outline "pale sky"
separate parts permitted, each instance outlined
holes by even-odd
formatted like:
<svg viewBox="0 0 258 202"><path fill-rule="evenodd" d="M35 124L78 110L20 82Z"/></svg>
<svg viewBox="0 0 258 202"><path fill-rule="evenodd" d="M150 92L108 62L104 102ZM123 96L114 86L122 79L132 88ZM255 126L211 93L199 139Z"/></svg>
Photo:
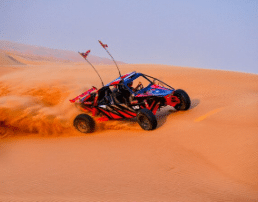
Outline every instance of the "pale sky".
<svg viewBox="0 0 258 202"><path fill-rule="evenodd" d="M0 0L0 40L7 40L32 45L42 46L57 49L62 49L76 51L85 51L91 48L91 54L103 57L109 57L97 42L101 40L108 45L109 50L115 59L129 63L161 64L216 69L220 69L254 73L258 74L258 0L160 0L154 1L148 0L24 0Z"/></svg>

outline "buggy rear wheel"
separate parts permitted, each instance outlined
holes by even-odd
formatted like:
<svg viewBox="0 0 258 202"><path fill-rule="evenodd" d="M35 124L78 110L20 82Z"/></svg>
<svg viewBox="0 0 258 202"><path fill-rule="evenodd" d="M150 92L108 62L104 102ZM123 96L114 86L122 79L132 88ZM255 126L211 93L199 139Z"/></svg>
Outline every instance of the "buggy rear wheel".
<svg viewBox="0 0 258 202"><path fill-rule="evenodd" d="M188 110L190 108L191 102L190 98L186 92L183 90L179 89L175 91L174 95L179 98L180 102L180 104L177 104L175 107L176 110Z"/></svg>
<svg viewBox="0 0 258 202"><path fill-rule="evenodd" d="M151 111L147 109L140 109L138 112L137 117L137 121L141 127L142 129L147 130L154 130L157 126L157 120L155 116L152 112L153 111Z"/></svg>
<svg viewBox="0 0 258 202"><path fill-rule="evenodd" d="M83 133L90 133L94 132L95 128L95 123L94 119L90 116L86 114L81 114L77 116L74 120L73 124L75 128L79 131Z"/></svg>

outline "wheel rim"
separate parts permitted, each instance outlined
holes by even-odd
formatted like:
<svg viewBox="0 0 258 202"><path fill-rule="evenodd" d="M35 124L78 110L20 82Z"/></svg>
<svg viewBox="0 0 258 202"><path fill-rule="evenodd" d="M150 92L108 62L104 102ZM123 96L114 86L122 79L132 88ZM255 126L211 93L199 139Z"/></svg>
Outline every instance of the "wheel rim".
<svg viewBox="0 0 258 202"><path fill-rule="evenodd" d="M176 96L179 98L180 102L180 104L176 105L175 109L176 108L178 110L184 110L186 105L185 102L185 100L181 97L183 96Z"/></svg>
<svg viewBox="0 0 258 202"><path fill-rule="evenodd" d="M147 117L143 116L141 116L140 115L139 120L141 124L142 128L147 129L151 128L150 127L150 123Z"/></svg>
<svg viewBox="0 0 258 202"><path fill-rule="evenodd" d="M87 133L89 128L87 124L84 120L78 120L77 123L77 128L80 132Z"/></svg>

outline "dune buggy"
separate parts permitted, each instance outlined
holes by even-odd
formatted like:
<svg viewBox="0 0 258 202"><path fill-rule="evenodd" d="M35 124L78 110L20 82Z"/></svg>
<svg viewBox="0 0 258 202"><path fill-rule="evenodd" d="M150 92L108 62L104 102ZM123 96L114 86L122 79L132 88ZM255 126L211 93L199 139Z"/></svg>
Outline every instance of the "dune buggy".
<svg viewBox="0 0 258 202"><path fill-rule="evenodd" d="M103 121L135 118L143 130L154 130L157 126L156 112L161 108L169 105L173 107L177 110L185 110L189 109L191 102L189 96L184 90L178 89L176 90L172 87L156 78L147 75L142 73L134 72L121 76L108 84L99 89L93 87L70 101L72 103L77 103L83 110L91 112L92 116L103 115L96 119L97 122ZM76 129L83 133L89 133L95 131L95 121L89 114L79 114L74 120L74 125Z"/></svg>

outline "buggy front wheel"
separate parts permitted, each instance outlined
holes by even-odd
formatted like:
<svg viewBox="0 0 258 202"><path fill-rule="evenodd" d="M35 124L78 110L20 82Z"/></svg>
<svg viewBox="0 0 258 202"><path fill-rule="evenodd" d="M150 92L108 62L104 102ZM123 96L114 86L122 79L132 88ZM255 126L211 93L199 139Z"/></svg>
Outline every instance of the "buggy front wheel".
<svg viewBox="0 0 258 202"><path fill-rule="evenodd" d="M174 95L178 97L180 101L180 104L177 104L175 107L176 110L187 110L189 109L191 105L191 101L189 95L183 90L179 89L175 91Z"/></svg>
<svg viewBox="0 0 258 202"><path fill-rule="evenodd" d="M147 109L140 109L138 112L137 117L137 121L139 125L140 125L142 129L147 130L154 130L157 126L157 120L155 116L152 112L153 111L151 111Z"/></svg>

